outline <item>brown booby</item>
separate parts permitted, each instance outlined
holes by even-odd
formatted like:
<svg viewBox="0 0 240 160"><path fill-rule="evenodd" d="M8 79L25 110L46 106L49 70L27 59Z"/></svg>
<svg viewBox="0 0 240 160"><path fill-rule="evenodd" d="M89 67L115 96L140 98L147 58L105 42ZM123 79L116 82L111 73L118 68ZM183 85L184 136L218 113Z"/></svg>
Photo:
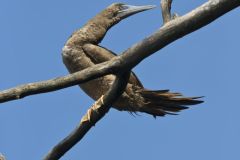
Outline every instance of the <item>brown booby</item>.
<svg viewBox="0 0 240 160"><path fill-rule="evenodd" d="M140 6L135 6L118 3L114 3L98 14L80 29L73 33L64 46L62 52L63 61L70 73L73 73L102 62L107 61L116 56L112 51L98 45L104 37L108 30L123 19L140 12L154 8L152 5ZM154 91L145 89L140 81L134 73L132 72L127 86L124 92L113 105L114 108L121 111L138 112L144 112L154 116L163 116L166 114L175 114L181 110L186 109L188 105L194 105L203 102L196 97L184 97L179 93L172 93L167 90L154 90ZM116 77L113 75L108 75L87 82L79 85L92 99L96 100L106 93Z"/></svg>

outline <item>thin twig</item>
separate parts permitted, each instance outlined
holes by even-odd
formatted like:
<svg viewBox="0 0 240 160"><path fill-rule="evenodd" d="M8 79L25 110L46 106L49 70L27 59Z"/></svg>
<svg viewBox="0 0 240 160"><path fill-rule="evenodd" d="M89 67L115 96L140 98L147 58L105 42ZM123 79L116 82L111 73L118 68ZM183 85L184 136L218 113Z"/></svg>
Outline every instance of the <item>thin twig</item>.
<svg viewBox="0 0 240 160"><path fill-rule="evenodd" d="M0 92L0 102L4 102L12 100L17 99L30 95L42 93L49 92L72 86L107 74L115 74L121 71L128 70L132 69L134 67L144 59L159 50L176 40L206 25L212 22L224 14L240 6L240 0L209 0L209 1L187 14L176 19L171 20L152 35L140 42L134 45L126 51L121 55L107 62L102 63L89 68L79 72L63 77L46 81L28 84L20 86L7 90Z"/></svg>
<svg viewBox="0 0 240 160"><path fill-rule="evenodd" d="M127 84L129 77L130 73L128 71L128 73L117 75L116 79L113 84L112 86L106 94L96 101L93 105L87 112L82 119L80 123L75 130L53 148L47 155L44 159L45 160L57 160L61 157L77 143L81 140L84 136L100 119L104 117L105 114L109 111L110 107L114 101L116 101L119 96L121 95L125 88Z"/></svg>
<svg viewBox="0 0 240 160"><path fill-rule="evenodd" d="M162 11L163 23L165 24L171 20L172 19L171 12L171 8L172 0L161 0L161 7Z"/></svg>

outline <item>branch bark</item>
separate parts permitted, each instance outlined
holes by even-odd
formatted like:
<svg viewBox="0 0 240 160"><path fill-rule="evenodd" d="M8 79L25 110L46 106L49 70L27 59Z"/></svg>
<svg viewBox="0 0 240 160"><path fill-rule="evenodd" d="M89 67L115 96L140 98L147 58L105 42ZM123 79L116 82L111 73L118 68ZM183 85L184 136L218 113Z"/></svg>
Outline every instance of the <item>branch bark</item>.
<svg viewBox="0 0 240 160"><path fill-rule="evenodd" d="M0 103L3 103L9 101L23 98L27 96L37 94L49 92L58 90L72 86L77 85L104 75L117 73L119 66L121 66L120 62L118 58L116 58L108 62L101 63L78 72L61 77L39 82L32 83L21 85L16 87L1 91L0 94Z"/></svg>
<svg viewBox="0 0 240 160"><path fill-rule="evenodd" d="M163 23L165 24L171 20L172 19L171 12L171 8L172 0L161 0L162 15L163 19Z"/></svg>
<svg viewBox="0 0 240 160"><path fill-rule="evenodd" d="M240 0L210 0L201 6L181 17L179 17L170 21L165 25L160 28L157 32L140 42L134 45L123 53L123 54L107 62L102 63L78 72L62 77L50 80L18 86L11 89L5 90L0 93L0 103L25 97L30 95L54 91L64 88L79 84L98 77L109 74L115 74L119 72L119 71L130 70L147 57L166 46L172 42L202 27L212 22L224 14L240 6Z"/></svg>
<svg viewBox="0 0 240 160"><path fill-rule="evenodd" d="M103 118L105 114L109 111L110 107L114 102L122 93L125 89L130 75L130 71L126 73L117 75L117 76L112 86L106 94L96 101L83 117L80 123L75 130L53 148L47 155L44 159L45 160L56 160L60 158L78 142L82 139L87 132L102 118Z"/></svg>
<svg viewBox="0 0 240 160"><path fill-rule="evenodd" d="M167 23L160 28L157 32L140 42L134 45L119 56L114 58L111 60L72 74L58 78L40 82L23 85L0 92L0 103L6 102L12 100L22 98L30 95L54 91L82 83L95 78L109 74L116 74L117 78L112 88L88 110L88 113L84 116L79 125L70 135L53 148L45 158L47 160L59 159L63 155L85 135L95 123L103 117L108 111L111 105L121 94L126 86L129 75L123 72L129 71L147 57L166 46L172 42L204 26L210 23L224 14L240 6L240 0L209 0L209 1L184 16L168 21L166 19Z"/></svg>
<svg viewBox="0 0 240 160"><path fill-rule="evenodd" d="M4 156L0 153L0 160L6 160Z"/></svg>

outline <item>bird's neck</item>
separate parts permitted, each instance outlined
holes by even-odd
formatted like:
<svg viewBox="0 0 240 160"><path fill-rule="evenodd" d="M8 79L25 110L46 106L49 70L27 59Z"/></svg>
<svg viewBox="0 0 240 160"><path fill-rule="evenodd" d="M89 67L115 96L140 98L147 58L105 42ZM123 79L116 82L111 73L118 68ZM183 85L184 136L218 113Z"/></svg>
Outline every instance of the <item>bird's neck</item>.
<svg viewBox="0 0 240 160"><path fill-rule="evenodd" d="M101 22L98 21L100 20L94 21L96 19L94 19L90 21L82 28L83 33L84 31L86 36L87 35L89 41L91 41L96 44L100 43L105 36L109 28L103 21Z"/></svg>
<svg viewBox="0 0 240 160"><path fill-rule="evenodd" d="M66 45L74 47L80 47L87 43L96 44L100 43L106 34L106 33L111 27L111 26L107 20L98 16L96 16L96 17L92 19L80 29L74 33L72 35L67 42Z"/></svg>

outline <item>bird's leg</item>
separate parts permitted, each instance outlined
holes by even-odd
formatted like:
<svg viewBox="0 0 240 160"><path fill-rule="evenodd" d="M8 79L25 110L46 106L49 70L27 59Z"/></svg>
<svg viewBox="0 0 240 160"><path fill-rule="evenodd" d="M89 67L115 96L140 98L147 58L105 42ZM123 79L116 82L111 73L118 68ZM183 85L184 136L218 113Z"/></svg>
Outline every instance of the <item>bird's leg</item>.
<svg viewBox="0 0 240 160"><path fill-rule="evenodd" d="M92 106L92 107L88 109L87 114L85 114L81 120L80 124L81 122L81 124L85 122L86 121L92 122L91 121L91 120L94 114L95 113L99 114L98 110L99 110L100 107L104 105L103 96L103 94Z"/></svg>

